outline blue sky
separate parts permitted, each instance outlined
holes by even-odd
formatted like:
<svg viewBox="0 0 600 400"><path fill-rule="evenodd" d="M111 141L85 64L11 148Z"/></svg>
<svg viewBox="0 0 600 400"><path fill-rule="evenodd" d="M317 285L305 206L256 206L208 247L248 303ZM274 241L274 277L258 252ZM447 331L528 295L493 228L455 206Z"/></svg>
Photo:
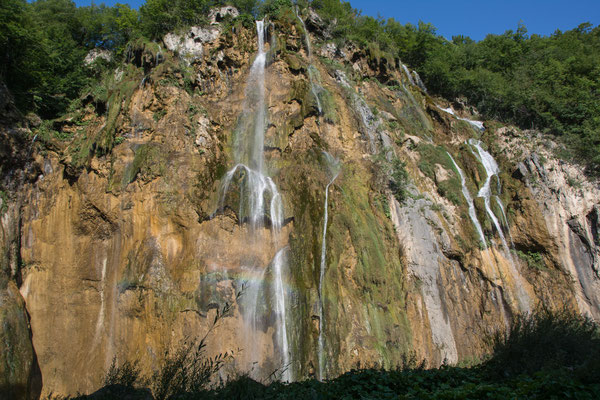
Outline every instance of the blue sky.
<svg viewBox="0 0 600 400"><path fill-rule="evenodd" d="M535 33L543 35L552 34L556 29L565 30L573 29L582 22L590 22L595 26L600 24L600 0L488 0L414 0L410 1L392 0L351 0L350 2L354 8L361 9L365 15L377 16L378 14L386 18L393 17L402 23L410 22L416 25L419 20L431 23L438 29L438 33L449 39L454 35L463 34L477 40L483 39L487 33L501 33L509 29L516 30L518 25L522 20L530 34ZM106 4L111 5L117 2L126 3L136 8L145 1L139 0L106 0ZM76 0L77 5L90 5L90 0ZM102 3L96 0L96 4Z"/></svg>

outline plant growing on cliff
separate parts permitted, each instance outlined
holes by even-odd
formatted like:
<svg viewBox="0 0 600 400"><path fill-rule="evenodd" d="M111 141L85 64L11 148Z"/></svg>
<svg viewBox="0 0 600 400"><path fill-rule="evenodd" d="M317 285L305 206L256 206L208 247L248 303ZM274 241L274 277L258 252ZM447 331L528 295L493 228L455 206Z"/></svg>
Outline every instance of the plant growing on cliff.
<svg viewBox="0 0 600 400"><path fill-rule="evenodd" d="M547 269L544 262L543 256L539 252L529 251L525 251L517 250L516 252L519 258L526 262L529 267L534 269L541 270L545 270Z"/></svg>
<svg viewBox="0 0 600 400"><path fill-rule="evenodd" d="M409 177L408 173L406 169L406 163L402 161L397 158L393 158L391 162L391 170L389 186L394 196L398 202L403 203L408 196L408 192L407 187L409 183Z"/></svg>

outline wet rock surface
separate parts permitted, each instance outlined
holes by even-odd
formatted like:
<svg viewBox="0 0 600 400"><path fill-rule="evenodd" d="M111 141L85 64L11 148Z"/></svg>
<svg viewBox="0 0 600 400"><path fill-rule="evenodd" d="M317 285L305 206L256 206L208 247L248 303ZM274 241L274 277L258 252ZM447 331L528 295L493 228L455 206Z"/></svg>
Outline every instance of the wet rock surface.
<svg viewBox="0 0 600 400"><path fill-rule="evenodd" d="M438 109L443 100L429 97L412 74L347 45L341 48L326 40L326 25L311 14L305 23L321 54L345 66L307 59L303 39L293 26L275 25L267 28L265 85L264 172L279 190L282 207L281 231L274 235L272 216L261 218L261 228L252 231L240 189L251 174L240 168L223 196L224 177L236 164L234 153L242 131L255 129L255 122L241 123L257 46L256 31L239 27L235 35L213 26L166 37L161 60L149 44L118 73L121 87L132 87L129 95L109 105L119 110L113 124L116 141L108 153L74 154L77 142L34 141L36 127L26 127L5 116L1 130L3 190L13 191L2 197L2 280L0 314L4 342L20 352L2 351L4 365L13 365L6 384L23 393L35 393L37 363L43 379L43 394L66 395L96 391L113 359L138 359L145 375L153 372L165 351L178 348L187 338L203 337L218 311L228 302L234 309L209 336L208 353L234 352L223 373L271 371L280 368L276 304L264 300L276 289L273 267L279 248L288 249L284 280L291 368L298 379L318 373L319 334L324 337L325 373L329 378L356 367L393 367L413 351L432 366L482 356L487 335L507 325L513 315L539 303L552 308L567 306L600 320L599 239L600 188L579 173L577 167L555 158L535 132L485 131L473 128L469 111L462 108L460 119ZM329 187L327 240L323 286L319 289L325 189L331 181L323 151L340 160L340 174ZM487 181L486 171L468 139L477 139L498 165L498 173L490 178L490 207L478 193ZM265 282L252 320L261 322L257 334L248 339L247 286L254 280ZM87 138L102 134L110 116L89 106L81 112ZM485 240L482 244L462 191L460 176L449 155L462 169ZM390 188L391 175L405 186L405 198L395 198ZM58 127L66 132L76 129L67 120ZM311 92L308 73L314 81L322 89ZM259 276L248 271L250 264L265 272ZM189 63L181 67L180 56L187 55ZM507 252L498 228L505 234Z"/></svg>

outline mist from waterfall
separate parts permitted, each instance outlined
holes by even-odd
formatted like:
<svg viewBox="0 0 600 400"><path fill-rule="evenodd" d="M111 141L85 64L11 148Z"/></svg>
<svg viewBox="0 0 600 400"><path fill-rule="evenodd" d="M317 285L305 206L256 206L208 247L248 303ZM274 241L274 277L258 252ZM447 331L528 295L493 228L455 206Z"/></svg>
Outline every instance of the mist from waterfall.
<svg viewBox="0 0 600 400"><path fill-rule="evenodd" d="M247 278L244 284L244 292L238 301L245 323L246 332L242 332L250 348L246 350L257 363L264 359L258 336L260 331L265 331L265 319L260 317L258 311L261 304L267 304L267 310L274 313L274 317L266 320L275 321L275 356L282 374L281 378L285 381L293 381L293 375L290 367L292 356L290 352L287 325L287 302L284 278L287 268L286 248L281 239L281 229L283 225L283 209L281 197L275 183L265 172L264 153L264 139L267 122L267 110L265 102L265 77L266 71L265 26L264 21L256 21L258 40L258 53L251 67L246 86L243 110L235 132L234 153L235 164L223 178L219 202L219 210L224 211L227 198L233 187L238 188L239 200L238 218L240 223L246 223L247 246L262 245L272 250L275 255L269 265L243 265L239 266ZM266 281L268 269L271 273L273 282L270 286Z"/></svg>

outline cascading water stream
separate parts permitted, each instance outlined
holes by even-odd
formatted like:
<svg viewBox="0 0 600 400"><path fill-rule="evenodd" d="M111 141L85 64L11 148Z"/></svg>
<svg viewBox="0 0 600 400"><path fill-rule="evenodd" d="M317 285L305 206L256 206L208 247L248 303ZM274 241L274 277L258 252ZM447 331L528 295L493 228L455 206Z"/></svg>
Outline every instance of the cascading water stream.
<svg viewBox="0 0 600 400"><path fill-rule="evenodd" d="M507 217L505 209L501 200L498 196L494 196L494 197L499 208L501 212L503 220L503 222L507 230L511 243L511 247L514 247L514 245L511 232L510 233L510 228Z"/></svg>
<svg viewBox="0 0 600 400"><path fill-rule="evenodd" d="M468 144L474 147L477 151L477 157L485 169L487 177L485 182L479 191L478 196L483 198L486 211L493 223L501 240L504 251L508 259L510 268L515 280L518 298L521 308L528 312L531 308L531 302L521 283L521 278L515 266L513 258L501 225L498 219L491 208L490 199L492 195L491 190L491 181L494 176L498 177L500 171L498 165L492 155L483 149L479 140L469 139ZM497 195L496 200L500 203ZM501 207L503 212L505 208Z"/></svg>
<svg viewBox="0 0 600 400"><path fill-rule="evenodd" d="M350 91L352 95L354 108L361 118L369 143L369 150L372 154L376 154L378 150L378 139L381 141L380 137L378 138L378 133L381 122L373 113L368 105L362 97L357 94L349 83L344 72L338 70L335 72L337 81L343 86Z"/></svg>
<svg viewBox="0 0 600 400"><path fill-rule="evenodd" d="M438 109L439 109L449 114L450 114L460 120L464 121L468 123L479 130L480 131L484 131L485 129L483 122L460 117L456 115L454 111L451 107L445 108L438 106L437 105Z"/></svg>
<svg viewBox="0 0 600 400"><path fill-rule="evenodd" d="M297 18L300 22L303 28L304 32L305 41L309 62L308 74L310 83L311 91L316 101L319 114L320 116L322 113L322 107L320 99L318 95L319 91L315 82L314 71L314 67L312 64L312 53L310 39L309 34L304 21L300 17L298 11L298 5L294 9Z"/></svg>
<svg viewBox="0 0 600 400"><path fill-rule="evenodd" d="M319 329L318 348L319 378L321 381L325 378L324 341L324 336L323 334L325 321L323 307L323 285L325 276L326 264L326 241L328 218L328 190L338 176L340 171L339 161L332 156L328 152L323 152L326 161L328 165L329 173L334 175L326 186L325 191L324 216L323 235L322 239L320 271L318 291L319 297Z"/></svg>
<svg viewBox="0 0 600 400"><path fill-rule="evenodd" d="M234 155L236 164L223 178L218 210L224 210L227 196L234 180L239 187L239 222L247 222L248 230L247 242L249 246L258 244L269 245L275 252L275 256L269 266L253 265L240 266L246 275L251 276L246 289L246 295L241 297L239 301L243 304L245 319L250 329L245 335L253 346L250 352L254 358L258 356L257 352L260 346L253 342L255 333L265 328L259 325L259 317L257 311L260 302L264 302L266 297L264 282L266 268L271 268L273 276L273 298L278 346L282 365L282 379L290 382L293 378L290 368L291 357L286 324L287 320L286 295L283 277L286 266L285 247L282 248L280 234L283 223L283 210L281 197L273 180L264 173L264 138L266 126L265 83L266 54L265 47L265 28L264 21L256 21L258 40L258 53L251 67L246 87L244 106L236 131ZM264 231L265 221L270 222L269 228L272 240L268 241Z"/></svg>
<svg viewBox="0 0 600 400"><path fill-rule="evenodd" d="M485 237L481 226L478 220L473 200L468 189L466 185L466 179L462 171L451 155L447 152L448 155L459 174L461 180L462 190L463 195L468 205L468 210L470 218L475 226L478 233L483 246L487 246L486 245Z"/></svg>
<svg viewBox="0 0 600 400"><path fill-rule="evenodd" d="M283 269L285 265L285 253L287 249L285 247L278 251L273 261L272 265L275 278L275 304L278 317L278 335L280 338L280 343L282 354L283 371L282 372L282 380L286 382L291 381L290 357L286 321L286 310L285 295L283 279Z"/></svg>
<svg viewBox="0 0 600 400"><path fill-rule="evenodd" d="M415 82L412 75L411 74L406 65L402 64L402 67L411 85L415 86Z"/></svg>
<svg viewBox="0 0 600 400"><path fill-rule="evenodd" d="M490 201L491 195L491 182L492 178L500 173L498 166L494 158L486 151L481 146L481 142L476 140L470 139L468 143L477 149L478 154L478 158L485 170L487 176L483 186L479 189L478 197L483 198L486 211L497 230L501 240L504 250L512 263L512 257L501 225L498 219L491 209Z"/></svg>

